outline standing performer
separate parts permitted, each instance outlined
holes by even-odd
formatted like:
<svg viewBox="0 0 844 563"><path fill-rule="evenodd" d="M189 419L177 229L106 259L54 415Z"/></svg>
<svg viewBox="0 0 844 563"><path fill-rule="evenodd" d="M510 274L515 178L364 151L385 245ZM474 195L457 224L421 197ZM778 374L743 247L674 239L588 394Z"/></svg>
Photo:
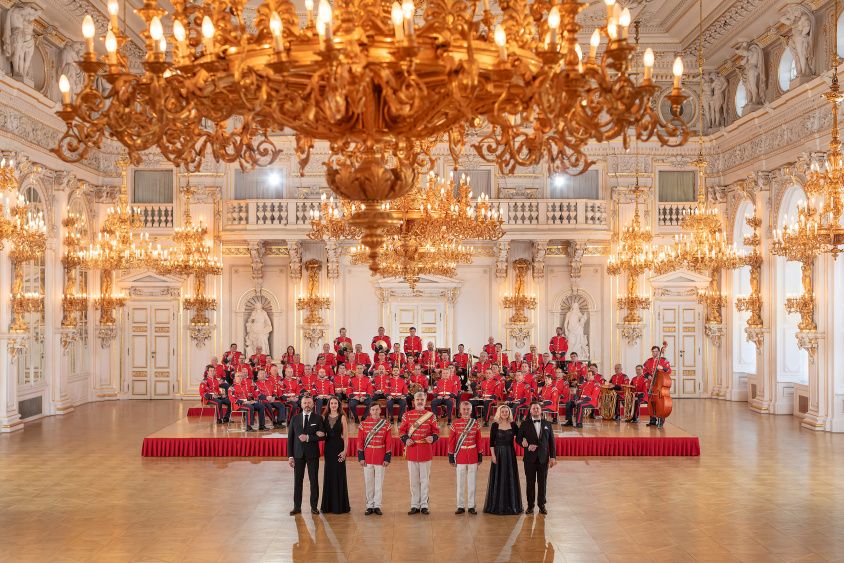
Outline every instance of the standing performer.
<svg viewBox="0 0 844 563"><path fill-rule="evenodd" d="M555 442L551 423L542 418L540 403L532 402L530 408L530 418L519 427L517 441L525 449L523 457L524 472L526 479L527 513L533 513L535 501L541 514L547 514L546 505L546 485L548 468L553 468L556 462ZM536 493L536 485L538 481L538 497Z"/></svg>
<svg viewBox="0 0 844 563"><path fill-rule="evenodd" d="M556 367L562 368L564 364L566 354L568 350L568 342L565 336L563 336L563 331L562 327L556 327L556 336L552 337L549 344L549 349L556 364Z"/></svg>
<svg viewBox="0 0 844 563"><path fill-rule="evenodd" d="M664 358L660 358L661 348L655 345L651 347L652 357L645 361L643 365L643 370L645 374L650 376L651 382L653 382L658 371L662 371L669 376L672 372L669 362ZM651 417L648 426L655 426L660 429L664 423L664 418L659 418Z"/></svg>
<svg viewBox="0 0 844 563"><path fill-rule="evenodd" d="M399 367L396 365L392 367L391 376L387 381L386 394L387 398L386 405L386 409L391 425L394 421L394 412L393 407L397 404L399 408L398 417L401 420L407 407L406 395L409 393L405 379L401 377Z"/></svg>
<svg viewBox="0 0 844 563"><path fill-rule="evenodd" d="M361 344L355 344L355 351L352 357L352 361L356 364L364 364L366 371L369 371L372 361L371 361L368 353L363 352Z"/></svg>
<svg viewBox="0 0 844 563"><path fill-rule="evenodd" d="M334 339L334 350L337 357L337 363L343 363L348 359L347 356L351 355L352 345L351 339L347 337L345 328L340 328L338 337Z"/></svg>
<svg viewBox="0 0 844 563"><path fill-rule="evenodd" d="M385 335L385 331L384 327L378 327L378 334L372 339L371 346L373 352L377 355L381 353L389 353L392 348L392 345L390 337Z"/></svg>
<svg viewBox="0 0 844 563"><path fill-rule="evenodd" d="M295 515L301 513L301 508L304 477L307 468L310 485L310 502L312 514L318 514L319 486L318 478L320 453L319 442L325 439L325 427L323 418L312 411L314 403L310 397L304 397L301 402L302 413L293 417L289 427L287 444L289 456L289 466L294 469L294 506L289 515Z"/></svg>
<svg viewBox="0 0 844 563"><path fill-rule="evenodd" d="M391 425L381 415L381 408L379 403L375 402L369 406L369 416L360 426L358 432L358 458L361 465L364 469L366 502L365 515L382 515L381 507L385 467L390 465L392 444Z"/></svg>
<svg viewBox="0 0 844 563"><path fill-rule="evenodd" d="M451 465L457 469L457 509L455 514L463 514L468 503L468 513L476 515L475 501L477 470L482 461L482 454L480 450L481 433L477 420L472 418L472 404L465 400L460 406L460 418L456 420L450 432L448 444L449 461ZM464 488L468 498L464 501Z"/></svg>
<svg viewBox="0 0 844 563"><path fill-rule="evenodd" d="M346 458L349 445L349 435L347 419L342 410L340 400L336 397L331 397L327 404L324 420L327 436L323 447L324 451L325 465L323 472L323 489L321 507L323 513L341 514L350 512L346 466Z"/></svg>
<svg viewBox="0 0 844 563"><path fill-rule="evenodd" d="M411 327L409 336L405 338L404 345L404 351L408 361L412 355L415 362L422 353L422 342L420 337L416 335L416 331L415 327Z"/></svg>
<svg viewBox="0 0 844 563"><path fill-rule="evenodd" d="M405 456L407 457L410 476L411 500L411 509L407 514L412 515L417 513L428 514L429 486L431 463L433 456L433 449L432 444L439 438L436 419L432 412L425 410L426 394L420 391L414 397L414 410L405 413L399 430L400 438L405 446Z"/></svg>
<svg viewBox="0 0 844 563"><path fill-rule="evenodd" d="M650 387L650 377L644 374L642 365L638 365L634 368L636 374L631 381L631 385L634 386L635 399L634 406L633 416L630 422L638 422L640 406L648 403L648 395Z"/></svg>

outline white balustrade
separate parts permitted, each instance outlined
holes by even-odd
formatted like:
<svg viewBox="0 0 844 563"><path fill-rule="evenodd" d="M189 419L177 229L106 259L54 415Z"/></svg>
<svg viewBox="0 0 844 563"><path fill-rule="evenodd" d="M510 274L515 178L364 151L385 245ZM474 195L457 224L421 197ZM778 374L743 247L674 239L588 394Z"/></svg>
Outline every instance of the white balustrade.
<svg viewBox="0 0 844 563"><path fill-rule="evenodd" d="M143 223L143 228L173 228L174 224L174 206L171 204L133 204L134 212L133 214L139 217Z"/></svg>

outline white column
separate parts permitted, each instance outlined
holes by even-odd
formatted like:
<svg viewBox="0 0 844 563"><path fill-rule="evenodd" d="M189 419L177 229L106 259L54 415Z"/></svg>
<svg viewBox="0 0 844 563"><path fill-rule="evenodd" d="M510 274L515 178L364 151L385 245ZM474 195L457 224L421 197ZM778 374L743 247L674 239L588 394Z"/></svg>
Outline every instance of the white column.
<svg viewBox="0 0 844 563"><path fill-rule="evenodd" d="M45 258L45 334L44 338L45 354L44 371L48 378L48 387L44 409L46 414L66 414L73 411L73 406L68 395L68 380L69 370L67 353L62 346L62 335L69 336L70 330L61 329L62 309L61 299L63 291L64 272L60 259L61 247L59 238L47 238Z"/></svg>

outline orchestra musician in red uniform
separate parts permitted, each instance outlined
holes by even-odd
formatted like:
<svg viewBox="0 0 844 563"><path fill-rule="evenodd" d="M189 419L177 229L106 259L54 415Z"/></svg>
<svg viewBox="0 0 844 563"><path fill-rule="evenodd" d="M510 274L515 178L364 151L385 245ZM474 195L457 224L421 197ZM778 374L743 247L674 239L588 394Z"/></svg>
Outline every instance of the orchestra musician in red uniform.
<svg viewBox="0 0 844 563"><path fill-rule="evenodd" d="M299 354L297 352L294 356L292 361L288 363L286 367L292 367L294 375L298 378L301 378L305 373L305 365L301 363Z"/></svg>
<svg viewBox="0 0 844 563"><path fill-rule="evenodd" d="M413 371L408 380L408 386L412 386L417 385L423 391L427 393L429 388L429 377L425 375L422 369L422 366L418 364L414 364ZM413 397L411 393L408 397L408 404L413 404Z"/></svg>
<svg viewBox="0 0 844 563"><path fill-rule="evenodd" d="M439 438L436 418L432 412L425 409L426 395L423 391L414 396L414 409L405 413L399 429L400 438L404 444L410 476L411 500L411 510L407 513L411 515L418 513L428 514L431 463L433 456L433 449L432 444Z"/></svg>
<svg viewBox="0 0 844 563"><path fill-rule="evenodd" d="M281 361L285 366L289 364L294 361L296 354L294 346L288 346L286 352L282 356Z"/></svg>
<svg viewBox="0 0 844 563"><path fill-rule="evenodd" d="M376 401L380 399L386 399L386 390L387 390L390 377L384 367L379 367L372 379L372 389L373 389L371 397L372 401Z"/></svg>
<svg viewBox="0 0 844 563"><path fill-rule="evenodd" d="M481 352L478 361L472 366L471 373L477 377L482 378L488 369L490 369L492 364L488 360L488 356L486 352ZM473 394L476 390L477 386L477 380L471 384Z"/></svg>
<svg viewBox="0 0 844 563"><path fill-rule="evenodd" d="M530 346L530 352L524 356L524 360L528 365L531 372L535 372L538 368L541 362L542 358L541 354L538 353L536 345L532 344Z"/></svg>
<svg viewBox="0 0 844 563"><path fill-rule="evenodd" d="M348 344L349 351L351 352L352 344L351 339L347 337L345 328L341 328L339 331L339 336L334 339L333 345L334 351L337 357L337 361L341 363L347 360L343 345L344 343Z"/></svg>
<svg viewBox="0 0 844 563"><path fill-rule="evenodd" d="M598 372L598 368L596 364L590 363L587 369L592 373L595 380L597 382L602 386L606 384L605 378Z"/></svg>
<svg viewBox="0 0 844 563"><path fill-rule="evenodd" d="M315 400L316 408L315 412L318 414L322 412L324 406L332 396L334 396L335 391L333 383L329 378L324 367L318 367L317 378L314 383L313 387L314 391L313 393Z"/></svg>
<svg viewBox="0 0 844 563"><path fill-rule="evenodd" d="M313 372L313 367L310 365L304 365L304 374L300 378L301 383L303 388L304 389L310 392L313 392L314 384L317 378L317 374Z"/></svg>
<svg viewBox="0 0 844 563"><path fill-rule="evenodd" d="M225 353L222 360L223 363L232 366L241 364L241 359L243 355L240 351L237 350L237 344L231 343L230 350Z"/></svg>
<svg viewBox="0 0 844 563"><path fill-rule="evenodd" d="M271 405L274 397L274 386L267 380L267 372L263 369L258 369L258 378L253 387L253 396L258 405L259 414L263 413L264 415L269 414L274 426L277 424L273 419L273 410ZM261 416L262 420L258 430L266 431L270 429L265 425L265 416Z"/></svg>
<svg viewBox="0 0 844 563"><path fill-rule="evenodd" d="M391 459L392 441L391 426L385 419L381 418L381 405L375 401L369 407L368 419L360 424L357 438L359 462L364 469L366 501L365 515L382 515L381 507L384 475L385 468L389 466Z"/></svg>
<svg viewBox="0 0 844 563"><path fill-rule="evenodd" d="M278 376L277 366L273 366L271 373L268 378L272 392L272 399L268 404L272 417L275 421L274 428L284 428L287 418L287 402L284 396L284 379Z"/></svg>
<svg viewBox="0 0 844 563"><path fill-rule="evenodd" d="M406 380L401 377L398 365L392 367L390 376L387 382L385 393L387 398L386 405L386 409L391 424L394 422L393 407L398 404L399 410L398 417L400 421L407 407L406 397L409 393Z"/></svg>
<svg viewBox="0 0 844 563"><path fill-rule="evenodd" d="M342 363L338 368L337 374L334 376L333 381L337 397L342 401L347 399L347 394L350 387L350 383L351 377Z"/></svg>
<svg viewBox="0 0 844 563"><path fill-rule="evenodd" d="M422 341L420 337L416 335L416 328L412 326L409 330L410 335L404 339L404 352L408 360L413 356L415 362L421 355L422 351Z"/></svg>
<svg viewBox="0 0 844 563"><path fill-rule="evenodd" d="M651 381L652 381L658 371L663 371L665 375L670 375L672 372L669 362L664 358L660 358L661 348L655 345L651 348L652 357L645 361L643 365L643 370L645 374L650 375ZM664 418L659 418L651 417L648 426L655 426L660 429L664 423Z"/></svg>
<svg viewBox="0 0 844 563"><path fill-rule="evenodd" d="M538 380L544 382L544 376L549 375L553 376L557 367L557 363L553 361L550 353L545 353L543 356L543 363L541 367L541 371L538 375L542 375Z"/></svg>
<svg viewBox="0 0 844 563"><path fill-rule="evenodd" d="M449 435L448 450L450 464L457 469L457 509L455 514L463 514L467 503L469 514L477 514L475 506L475 496L477 476L477 470L482 461L482 453L480 449L480 442L481 438L480 427L477 420L472 418L472 406L470 402L465 401L460 404L460 418L456 420ZM467 498L464 502L464 488Z"/></svg>
<svg viewBox="0 0 844 563"><path fill-rule="evenodd" d="M281 394L276 396L281 398L285 403L285 415L281 418L286 422L289 418L288 414L293 414L300 406L300 402L305 391L302 387L300 382L295 375L294 369L289 365L284 369L285 376L281 383Z"/></svg>
<svg viewBox="0 0 844 563"><path fill-rule="evenodd" d="M624 393L624 389L620 386L629 384L628 376L622 372L622 368L621 364L615 364L614 369L614 373L610 379L610 383L615 387L617 398L615 420L619 420L623 411Z"/></svg>
<svg viewBox="0 0 844 563"><path fill-rule="evenodd" d="M215 370L215 377L219 380L225 380L226 374L226 366L219 363L217 356L213 356L211 360L211 365Z"/></svg>
<svg viewBox="0 0 844 563"><path fill-rule="evenodd" d="M568 350L568 343L566 337L564 336L562 327L557 327L555 336L551 338L549 345L549 350L552 356L558 367L562 367L564 364L566 354Z"/></svg>
<svg viewBox="0 0 844 563"><path fill-rule="evenodd" d="M452 360L456 369L456 373L459 377L461 382L461 388L465 390L468 389L468 372L470 361L469 355L464 352L464 344L458 344L458 352L454 355Z"/></svg>
<svg viewBox="0 0 844 563"><path fill-rule="evenodd" d="M423 352L419 363L423 368L425 374L432 377L435 371L435 366L438 359L433 342L428 341L427 349Z"/></svg>
<svg viewBox="0 0 844 563"><path fill-rule="evenodd" d="M451 424L454 407L454 403L457 399L459 394L459 378L456 383L453 377L452 379L450 368L448 368L440 379L435 382L432 389L435 396L431 403L431 407L435 415L439 416L439 407L445 406L449 424Z"/></svg>
<svg viewBox="0 0 844 563"><path fill-rule="evenodd" d="M562 426L570 426L574 425L575 428L583 428L582 421L585 407L591 407L594 413L597 408L600 391L600 384L594 380L594 376L593 372L589 371L586 376L586 380L576 400L569 400L566 404L566 423ZM573 422L574 415L576 422Z"/></svg>
<svg viewBox="0 0 844 563"><path fill-rule="evenodd" d="M372 363L368 353L363 352L361 344L355 344L355 351L352 357L352 362L355 364L361 364L365 366L365 371L368 371ZM349 369L349 366L346 367Z"/></svg>
<svg viewBox="0 0 844 563"><path fill-rule="evenodd" d="M371 344L371 348L376 355L382 352L386 354L392 349L392 345L390 337L385 335L385 331L384 327L378 327L378 333L372 340ZM384 346L378 346L377 342L384 342Z"/></svg>
<svg viewBox="0 0 844 563"><path fill-rule="evenodd" d="M490 406L503 396L501 391L499 382L494 378L494 374L492 368L488 368L485 373L485 378L478 385L471 401L474 416L478 406L483 406L484 427L488 426L488 422L491 410Z"/></svg>
<svg viewBox="0 0 844 563"><path fill-rule="evenodd" d="M558 401L560 395L558 390L551 375L547 374L545 376L545 385L542 387L537 399L543 412L556 413L554 409L558 409L559 402ZM557 369L562 373L562 371L558 367Z"/></svg>
<svg viewBox="0 0 844 563"><path fill-rule="evenodd" d="M205 403L214 405L217 424L221 424L229 418L225 408L231 409L231 404L222 394L219 382L216 376L216 370L213 365L209 365L206 370L205 375L199 386L199 391L200 397L204 399Z"/></svg>
<svg viewBox="0 0 844 563"><path fill-rule="evenodd" d="M232 412L246 410L247 422L246 431L255 431L252 425L257 411L261 425L264 426L264 410L259 406L257 402L249 398L252 392L251 380L245 380L242 372L236 372L234 385L229 388L228 393L232 408Z"/></svg>
<svg viewBox="0 0 844 563"><path fill-rule="evenodd" d="M335 370L337 366L337 358L335 354L331 352L331 349L328 343L323 344L323 350L316 360L319 360L319 357L323 357L325 365L329 366Z"/></svg>
<svg viewBox="0 0 844 563"><path fill-rule="evenodd" d="M440 379L443 377L443 373L445 369L451 367L452 362L449 360L447 352L443 351L435 365L435 369Z"/></svg>
<svg viewBox="0 0 844 563"><path fill-rule="evenodd" d="M483 346L482 351L486 353L488 357L491 356L495 353L496 345L493 337L491 335L488 339L488 343Z"/></svg>
<svg viewBox="0 0 844 563"><path fill-rule="evenodd" d="M509 368L509 372L516 372L521 370L523 362L520 352L515 352L513 361L510 362ZM527 366L526 362L524 366Z"/></svg>
<svg viewBox="0 0 844 563"><path fill-rule="evenodd" d="M570 360L567 365L567 372L575 377L577 383L584 383L587 370L587 366L583 363L579 361L577 352L572 352L570 355Z"/></svg>
<svg viewBox="0 0 844 563"><path fill-rule="evenodd" d="M405 356L401 351L401 347L398 342L393 345L393 349L387 357L387 361L393 366L399 366L401 372L403 373L404 369L404 365L407 364L407 360Z"/></svg>
<svg viewBox="0 0 844 563"><path fill-rule="evenodd" d="M364 419L366 418L368 409L372 401L372 395L373 391L371 379L364 374L364 364L358 364L355 369L355 374L350 380L350 384L347 393L349 397L349 408L355 419L356 424L361 422L357 412L358 405L365 404Z"/></svg>
<svg viewBox="0 0 844 563"><path fill-rule="evenodd" d="M571 386L569 381L565 378L565 374L561 368L557 368L555 371L554 386L557 390L560 401L563 404L567 403L571 397Z"/></svg>
<svg viewBox="0 0 844 563"><path fill-rule="evenodd" d="M262 345L261 347L260 345L255 348L256 353L250 357L250 362L254 368L261 368L265 367L271 359L269 355L263 353Z"/></svg>
<svg viewBox="0 0 844 563"><path fill-rule="evenodd" d="M317 362L313 369L318 373L319 369L323 369L326 371L326 375L329 379L333 379L334 375L334 371L331 366L326 364L324 356L318 355ZM321 412L320 410L316 410L317 413Z"/></svg>
<svg viewBox="0 0 844 563"><path fill-rule="evenodd" d="M490 363L495 363L502 367L502 371L506 374L509 370L509 359L507 355L503 350L502 344L497 343L494 350L492 354L489 354L489 359Z"/></svg>
<svg viewBox="0 0 844 563"><path fill-rule="evenodd" d="M651 382L650 376L645 374L642 365L638 365L634 368L636 374L631 381L631 385L634 386L635 400L633 417L629 422L638 422L640 407L643 403L648 404L648 398Z"/></svg>
<svg viewBox="0 0 844 563"><path fill-rule="evenodd" d="M512 384L509 390L507 405L509 405L514 414L514 417L517 421L523 419L527 410L527 406L531 401L533 394L533 390L531 386L524 381L524 374L518 371L515 376L515 380ZM522 412L518 412L521 406Z"/></svg>
<svg viewBox="0 0 844 563"><path fill-rule="evenodd" d="M391 369L391 364L387 360L385 352L381 352L377 355L377 359L370 369L370 373L374 375L381 368L388 373Z"/></svg>

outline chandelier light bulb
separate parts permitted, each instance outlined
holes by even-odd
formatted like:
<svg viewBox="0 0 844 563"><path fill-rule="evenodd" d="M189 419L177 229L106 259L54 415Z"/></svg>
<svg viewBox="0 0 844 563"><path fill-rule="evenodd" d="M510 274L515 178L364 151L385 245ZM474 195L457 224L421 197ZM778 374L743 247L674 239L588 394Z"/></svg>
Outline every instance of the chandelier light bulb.
<svg viewBox="0 0 844 563"><path fill-rule="evenodd" d="M152 19L150 23L149 30L150 36L155 42L159 42L163 37L163 28L160 20L157 16Z"/></svg>
<svg viewBox="0 0 844 563"><path fill-rule="evenodd" d="M110 26L112 30L117 30L119 27L118 15L119 11L119 5L117 0L109 0L107 6L108 11L110 15Z"/></svg>
<svg viewBox="0 0 844 563"><path fill-rule="evenodd" d="M499 24L495 27L494 38L495 42L499 49L499 59L502 63L507 61L507 55L506 42L507 40L506 33L503 26Z"/></svg>
<svg viewBox="0 0 844 563"><path fill-rule="evenodd" d="M396 1L392 3L391 14L391 18L394 28L395 37L397 41L402 41L404 38L404 31L403 27L404 19L404 15L400 4Z"/></svg>
<svg viewBox="0 0 844 563"><path fill-rule="evenodd" d="M616 40L618 37L618 33L616 20L613 18L611 18L607 26L607 33L610 40Z"/></svg>
<svg viewBox="0 0 844 563"><path fill-rule="evenodd" d="M579 44L575 44L575 48L574 49L577 55L579 61L581 61L583 57L583 53L582 49Z"/></svg>
<svg viewBox="0 0 844 563"><path fill-rule="evenodd" d="M283 51L283 26L280 18L277 12L273 11L270 17L270 29L273 35L274 41L274 47L276 52L280 52Z"/></svg>
<svg viewBox="0 0 844 563"><path fill-rule="evenodd" d="M181 21L175 19L173 26L173 30L175 39L179 42L185 41L186 37L186 33L183 25Z"/></svg>
<svg viewBox="0 0 844 563"><path fill-rule="evenodd" d="M63 101L64 105L70 103L70 85L66 75L62 74L59 80L59 88L62 94ZM5 166L5 158L3 161L3 166Z"/></svg>
<svg viewBox="0 0 844 563"><path fill-rule="evenodd" d="M650 79L655 60L654 52L649 46L645 51L643 59L645 70L644 79L646 80Z"/></svg>
<svg viewBox="0 0 844 563"><path fill-rule="evenodd" d="M307 16L308 24L310 24L311 23L313 19L312 15L313 9L313 0L305 0L305 5L307 12Z"/></svg>
<svg viewBox="0 0 844 563"><path fill-rule="evenodd" d="M115 35L111 29L106 33L105 45L108 52L108 57L109 65L116 65L117 63L116 50L117 52L117 41Z"/></svg>
<svg viewBox="0 0 844 563"><path fill-rule="evenodd" d="M597 28L593 33L590 39L590 53L589 58L593 60L595 59L597 53L597 49L600 43L600 33Z"/></svg>
<svg viewBox="0 0 844 563"><path fill-rule="evenodd" d="M86 49L88 53L94 53L94 43L93 39L96 32L95 26L92 18L90 15L86 15L83 20L82 26L82 30L83 36L86 41Z"/></svg>
<svg viewBox="0 0 844 563"><path fill-rule="evenodd" d="M214 40L215 28L209 16L205 16L202 22L203 46L206 55L213 54L214 48Z"/></svg>
<svg viewBox="0 0 844 563"><path fill-rule="evenodd" d="M684 71L683 60L678 56L675 60L673 67L674 81L674 88L679 90L681 82L681 78Z"/></svg>
<svg viewBox="0 0 844 563"><path fill-rule="evenodd" d="M622 28L622 33L625 40L628 36L628 27L631 22L631 16L629 8L625 7L622 12L618 20Z"/></svg>

